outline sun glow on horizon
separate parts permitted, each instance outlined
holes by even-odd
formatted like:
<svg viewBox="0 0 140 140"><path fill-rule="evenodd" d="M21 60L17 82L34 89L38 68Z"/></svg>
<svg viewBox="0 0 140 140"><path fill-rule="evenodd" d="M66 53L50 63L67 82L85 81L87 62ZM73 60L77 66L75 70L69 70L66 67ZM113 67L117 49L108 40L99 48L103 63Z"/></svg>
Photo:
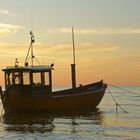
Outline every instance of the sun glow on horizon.
<svg viewBox="0 0 140 140"><path fill-rule="evenodd" d="M81 2L80 0L74 1L66 1L62 0L63 4L62 5L56 0L52 1L48 0L44 1L35 0L25 1L12 0L15 1L11 3L10 0L4 1L0 0L1 4L0 11L1 20L0 21L0 65L1 69L9 65L14 65L15 58L17 58L22 66L30 43L29 28L34 29L35 36L34 53L38 60L44 65L54 63L55 65L53 75L53 85L60 86L71 85L71 77L70 64L73 63L72 56L72 46L71 27L73 27L74 25L76 53L76 65L77 85L94 82L103 79L107 82L118 85L140 85L140 78L137 76L140 75L140 43L139 39L140 33L140 25L139 14L135 10L140 11L139 6L140 2L133 0L136 2L125 2L121 0L113 2L108 0L100 2L97 0L93 1L87 0ZM31 26L29 15L31 7L33 15L34 25ZM0 80L0 84L4 85L3 73L0 72L1 79ZM78 2L80 2L80 6Z"/></svg>

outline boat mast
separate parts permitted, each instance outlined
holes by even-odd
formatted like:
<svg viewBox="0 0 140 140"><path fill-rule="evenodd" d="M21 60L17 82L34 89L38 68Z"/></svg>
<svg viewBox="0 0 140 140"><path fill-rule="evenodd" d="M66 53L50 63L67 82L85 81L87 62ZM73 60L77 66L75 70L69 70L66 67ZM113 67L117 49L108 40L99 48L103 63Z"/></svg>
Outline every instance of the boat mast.
<svg viewBox="0 0 140 140"><path fill-rule="evenodd" d="M30 31L31 39L31 46L30 44L31 50L31 65L33 68L34 55L33 48L33 44L35 41L34 35L32 31Z"/></svg>
<svg viewBox="0 0 140 140"><path fill-rule="evenodd" d="M72 88L75 89L76 87L76 74L75 65L76 67L75 60L75 45L74 34L74 30L72 26L72 35L73 49L73 64L71 64L71 74L72 84Z"/></svg>
<svg viewBox="0 0 140 140"><path fill-rule="evenodd" d="M31 65L32 67L33 65L34 54L33 51L33 44L35 41L34 35L32 31L30 31L31 38L31 42L26 56L24 64L27 68L28 64L28 61L30 57L30 56L29 56L31 52Z"/></svg>
<svg viewBox="0 0 140 140"><path fill-rule="evenodd" d="M74 30L72 26L72 35L73 47L73 62L75 65L75 45L74 34Z"/></svg>

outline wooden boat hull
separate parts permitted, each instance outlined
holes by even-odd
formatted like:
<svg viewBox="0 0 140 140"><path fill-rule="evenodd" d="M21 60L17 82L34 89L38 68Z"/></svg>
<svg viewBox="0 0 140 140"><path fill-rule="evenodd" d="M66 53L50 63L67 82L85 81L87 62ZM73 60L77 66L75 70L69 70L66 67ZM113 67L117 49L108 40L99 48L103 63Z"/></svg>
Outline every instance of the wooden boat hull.
<svg viewBox="0 0 140 140"><path fill-rule="evenodd" d="M61 91L55 92L49 95L39 95L28 94L24 95L18 94L5 94L3 102L5 113L11 113L28 112L33 113L33 112L37 113L48 112L57 112L61 111L66 112L66 111L83 110L95 109L99 104L101 100L104 95L107 86L104 84L99 88L94 88L94 86L83 86L83 89L86 88L86 90L82 90L81 93L79 89L75 90L76 91L72 93L73 90L72 89ZM89 89L91 87L94 89Z"/></svg>

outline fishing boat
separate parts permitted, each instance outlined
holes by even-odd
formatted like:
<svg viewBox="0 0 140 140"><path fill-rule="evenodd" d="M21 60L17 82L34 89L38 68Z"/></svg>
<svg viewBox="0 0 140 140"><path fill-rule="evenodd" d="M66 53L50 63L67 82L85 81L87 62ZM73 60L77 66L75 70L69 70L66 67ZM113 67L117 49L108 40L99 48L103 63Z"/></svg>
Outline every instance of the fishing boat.
<svg viewBox="0 0 140 140"><path fill-rule="evenodd" d="M27 112L32 113L40 113L55 112L78 111L94 109L98 106L104 96L107 85L101 80L97 82L88 84L89 85L84 85L80 84L79 86L76 85L75 58L74 34L74 33L72 28L73 46L73 54L74 62L71 66L72 87L68 89L56 91L53 91L52 80L52 72L54 69L54 64L46 65L33 65L35 57L33 53L33 44L35 41L34 36L32 32L30 32L31 37L31 41L25 61L24 66L19 66L19 62L16 58L15 65L13 66L8 66L1 70L4 72L5 82L5 91L0 90L1 98L4 110L6 114L11 113L23 113ZM28 60L30 54L31 61L31 65L29 65Z"/></svg>

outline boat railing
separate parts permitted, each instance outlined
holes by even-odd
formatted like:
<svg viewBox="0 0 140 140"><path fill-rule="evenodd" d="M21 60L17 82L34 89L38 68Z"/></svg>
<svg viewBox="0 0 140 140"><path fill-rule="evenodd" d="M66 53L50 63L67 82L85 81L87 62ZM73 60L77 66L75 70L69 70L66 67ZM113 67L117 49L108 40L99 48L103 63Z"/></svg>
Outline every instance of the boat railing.
<svg viewBox="0 0 140 140"><path fill-rule="evenodd" d="M50 65L37 65L33 66L26 66L28 67L24 66L16 66L18 67L12 66L7 66L7 68L41 68L45 67L46 68L50 68Z"/></svg>

